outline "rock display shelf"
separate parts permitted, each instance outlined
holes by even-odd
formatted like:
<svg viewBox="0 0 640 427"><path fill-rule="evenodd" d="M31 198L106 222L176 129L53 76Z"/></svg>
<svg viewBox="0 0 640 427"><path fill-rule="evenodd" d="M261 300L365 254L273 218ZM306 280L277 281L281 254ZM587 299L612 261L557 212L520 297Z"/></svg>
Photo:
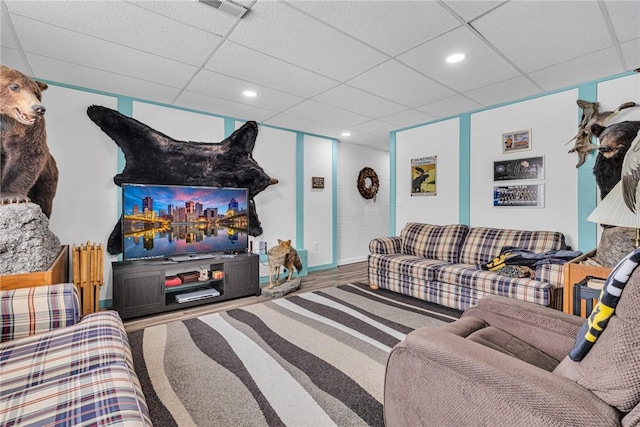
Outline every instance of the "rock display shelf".
<svg viewBox="0 0 640 427"><path fill-rule="evenodd" d="M26 273L11 275L0 276L0 290L8 290L13 289L47 285L59 283L64 283L69 281L69 270L68 266L69 254L69 250L68 245L63 245L58 255L47 270L38 272Z"/></svg>

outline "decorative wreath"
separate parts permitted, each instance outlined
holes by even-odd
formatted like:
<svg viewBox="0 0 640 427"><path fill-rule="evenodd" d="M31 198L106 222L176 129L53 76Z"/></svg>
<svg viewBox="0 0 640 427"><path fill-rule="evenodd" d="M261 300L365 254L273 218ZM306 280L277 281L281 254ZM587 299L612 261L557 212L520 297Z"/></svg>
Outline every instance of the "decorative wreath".
<svg viewBox="0 0 640 427"><path fill-rule="evenodd" d="M364 167L359 173L357 183L358 192L359 191L363 198L368 199L374 198L378 192L379 186L379 181L378 177L376 173L373 169L369 167ZM367 178L371 179L371 185L367 186Z"/></svg>

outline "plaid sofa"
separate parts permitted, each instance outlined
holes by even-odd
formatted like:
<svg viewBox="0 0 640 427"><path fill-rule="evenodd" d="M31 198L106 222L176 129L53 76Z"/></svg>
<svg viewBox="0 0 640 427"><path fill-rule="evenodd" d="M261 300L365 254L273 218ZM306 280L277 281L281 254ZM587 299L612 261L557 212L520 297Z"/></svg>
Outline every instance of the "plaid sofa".
<svg viewBox="0 0 640 427"><path fill-rule="evenodd" d="M536 268L536 279L524 278L513 278L480 269L478 265L487 264L500 254L503 247L510 246L528 250L537 253L567 249L563 233L546 231L527 231L479 227L470 228L462 223L442 226L419 223L407 223L400 236L376 238L369 243L368 276L370 285L386 289L456 309L463 310L474 305L485 295L494 294L506 296L547 306L560 307L563 282L563 264L547 264Z"/></svg>
<svg viewBox="0 0 640 427"><path fill-rule="evenodd" d="M151 426L146 403L137 377L133 369L133 361L126 333L118 314L113 311L100 312L80 318L78 296L74 284L61 284L0 292L0 315L1 323L0 348L0 426L117 426Z"/></svg>

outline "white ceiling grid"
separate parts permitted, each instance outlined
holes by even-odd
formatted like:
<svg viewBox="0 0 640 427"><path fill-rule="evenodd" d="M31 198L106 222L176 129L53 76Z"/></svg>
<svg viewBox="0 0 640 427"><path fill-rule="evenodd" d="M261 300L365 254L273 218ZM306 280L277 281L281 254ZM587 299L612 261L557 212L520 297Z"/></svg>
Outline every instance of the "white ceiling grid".
<svg viewBox="0 0 640 427"><path fill-rule="evenodd" d="M640 68L640 0L537 1L533 0L489 1L442 0L432 1L372 1L241 0L234 2L250 9L240 20L194 0L152 1L8 1L2 1L1 62L41 79L118 94L311 133L381 149L388 149L388 131L527 97ZM444 57L457 51L467 53L467 60L456 64L445 64ZM242 90L253 89L259 94L254 98L242 97ZM352 131L349 137L340 136L344 130Z"/></svg>

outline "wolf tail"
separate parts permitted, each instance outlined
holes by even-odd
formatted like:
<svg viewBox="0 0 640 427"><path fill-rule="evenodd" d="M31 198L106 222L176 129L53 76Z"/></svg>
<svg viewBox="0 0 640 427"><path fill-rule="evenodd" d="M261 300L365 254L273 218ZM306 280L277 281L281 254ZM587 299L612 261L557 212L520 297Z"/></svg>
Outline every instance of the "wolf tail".
<svg viewBox="0 0 640 427"><path fill-rule="evenodd" d="M297 272L300 273L302 269L302 263L300 258L298 254L297 253L294 261L294 265L296 269Z"/></svg>

